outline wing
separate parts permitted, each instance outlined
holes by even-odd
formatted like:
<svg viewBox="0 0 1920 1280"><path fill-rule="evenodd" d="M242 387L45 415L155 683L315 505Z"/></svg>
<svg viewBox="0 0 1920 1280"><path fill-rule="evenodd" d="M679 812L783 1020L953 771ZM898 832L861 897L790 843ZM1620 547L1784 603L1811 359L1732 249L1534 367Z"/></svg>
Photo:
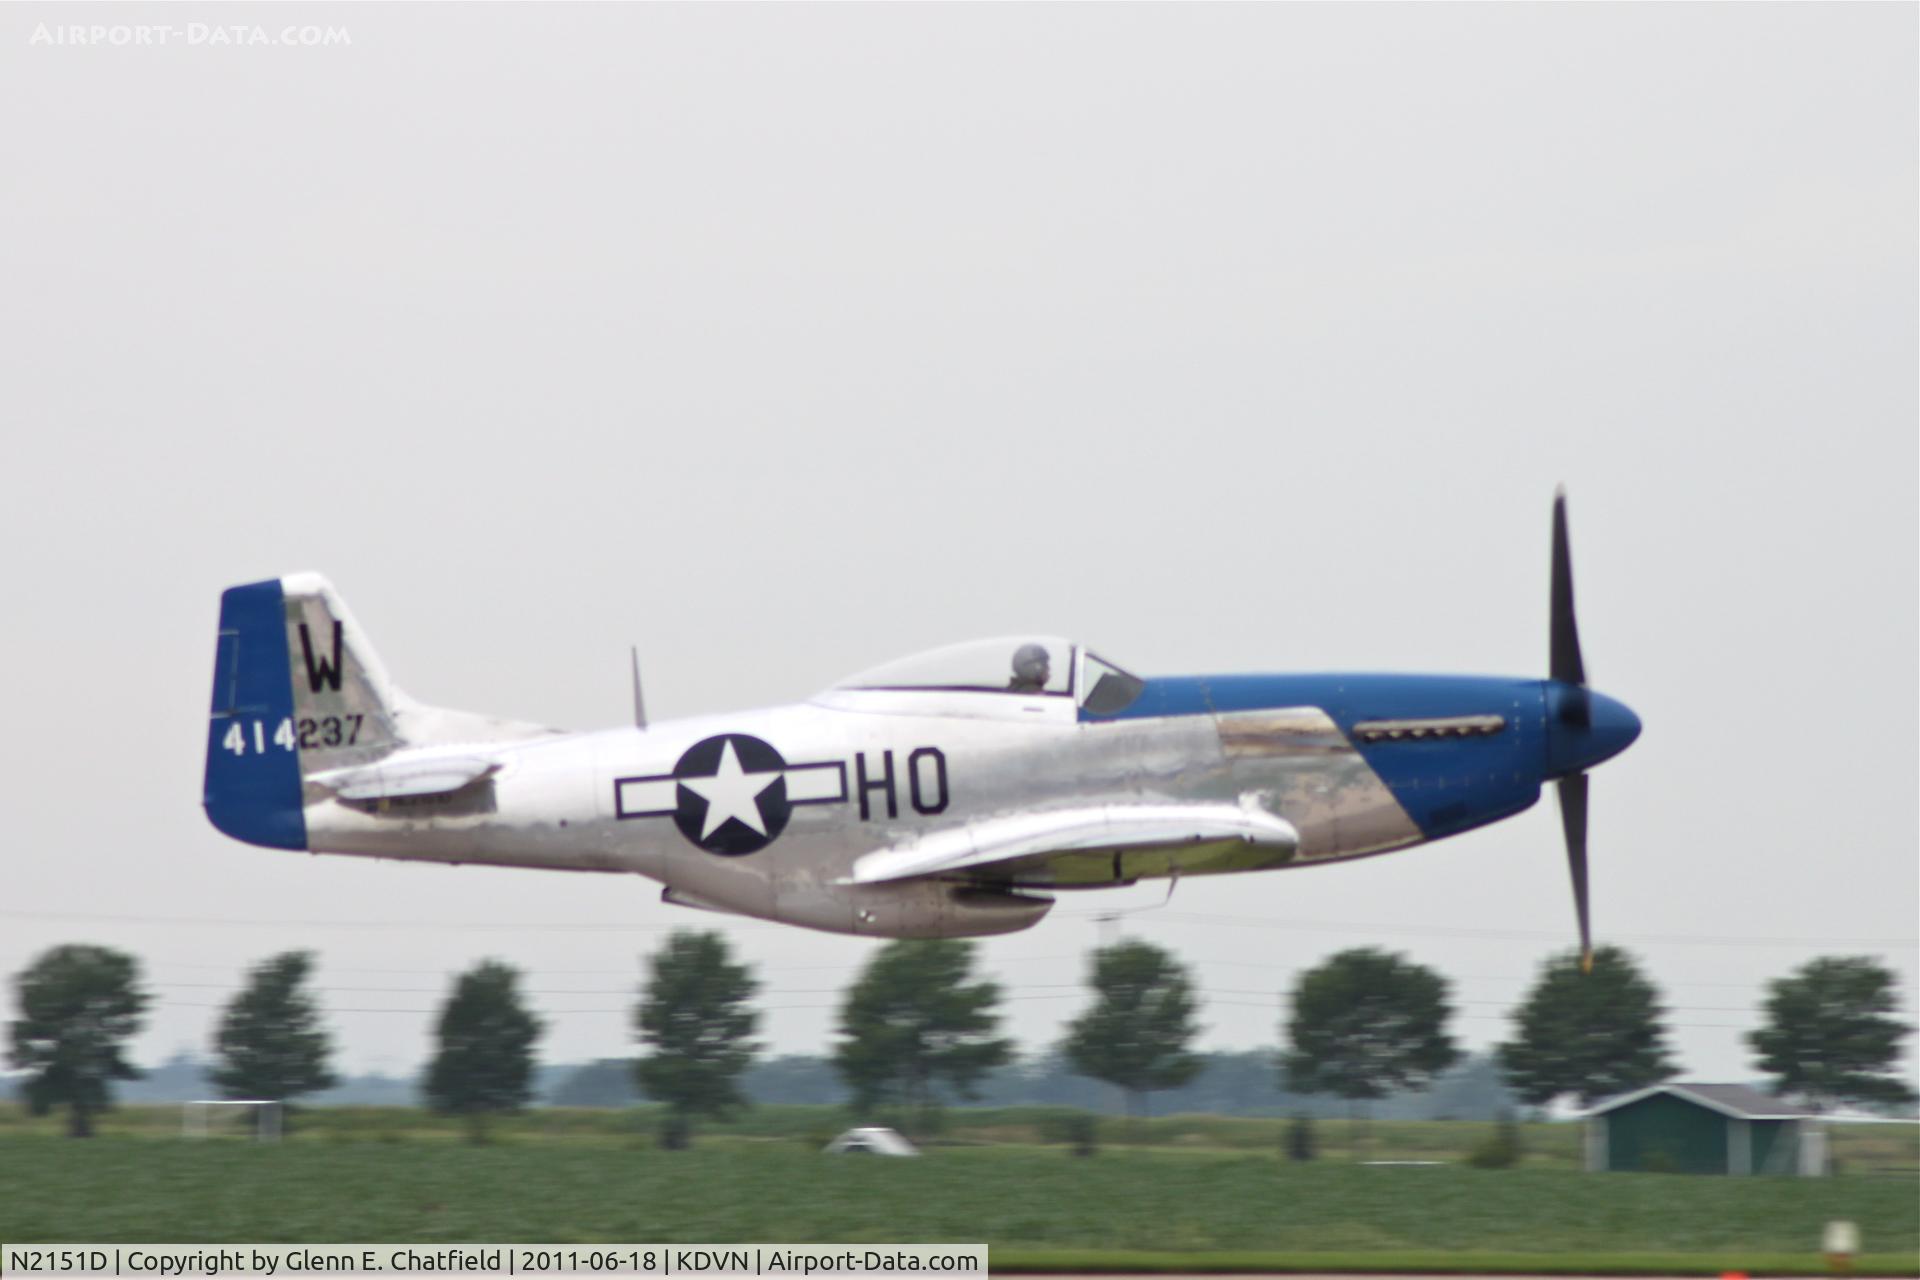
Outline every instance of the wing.
<svg viewBox="0 0 1920 1280"><path fill-rule="evenodd" d="M1298 845L1298 833L1290 823L1266 812L1229 805L1107 805L1008 816L932 833L909 845L879 851L861 858L841 884L867 884L956 874L1005 873L1012 877L1048 869L1048 865L1113 855L1111 880L1124 879L1119 860L1157 854L1133 876L1271 866L1290 860Z"/></svg>

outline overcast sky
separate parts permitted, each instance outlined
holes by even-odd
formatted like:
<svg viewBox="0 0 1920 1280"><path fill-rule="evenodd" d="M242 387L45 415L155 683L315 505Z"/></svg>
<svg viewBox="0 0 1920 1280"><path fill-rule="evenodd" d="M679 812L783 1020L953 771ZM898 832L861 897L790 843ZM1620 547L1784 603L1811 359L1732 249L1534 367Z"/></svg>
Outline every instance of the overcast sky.
<svg viewBox="0 0 1920 1280"><path fill-rule="evenodd" d="M1369 669L1545 674L1549 497L1569 484L1583 637L1592 680L1645 719L1643 740L1593 777L1595 933L1636 952L1665 992L1687 1075L1740 1080L1763 984L1820 953L1874 954L1898 970L1910 1019L1916 974L1916 617L1917 11L1912 5L1304 6L0 8L0 530L7 594L0 972L70 940L135 951L156 999L137 1058L200 1050L247 963L310 946L345 1067L411 1070L451 974L487 955L527 968L553 1062L625 1054L640 959L673 926L721 929L760 970L774 1050L823 1051L837 991L878 944L666 907L651 881L309 857L242 846L207 826L198 803L218 591L235 583L318 568L340 587L400 683L426 701L585 729L627 719L627 645L641 646L655 718L785 702L886 658L981 634L1068 633L1144 673ZM1467 1045L1487 1046L1544 958L1575 935L1552 800L1509 823L1385 859L1277 873L1157 886L1070 897L1037 929L979 944L1024 1046L1049 1045L1074 1013L1099 911L1142 908L1109 928L1175 948L1198 972L1209 1047L1270 1046L1291 976L1344 946L1388 945L1452 976ZM195 23L344 29L346 45L221 45ZM170 24L165 46L62 39L73 22Z"/></svg>

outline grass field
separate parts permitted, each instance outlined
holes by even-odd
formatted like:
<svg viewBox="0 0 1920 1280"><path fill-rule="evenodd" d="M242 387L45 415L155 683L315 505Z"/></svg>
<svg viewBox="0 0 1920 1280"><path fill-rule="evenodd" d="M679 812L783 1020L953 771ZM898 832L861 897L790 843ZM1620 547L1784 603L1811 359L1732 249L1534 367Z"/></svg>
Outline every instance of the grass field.
<svg viewBox="0 0 1920 1280"><path fill-rule="evenodd" d="M1289 1121L1283 1118L1177 1115L1152 1119L1137 1128L1114 1116L1099 1119L1100 1140L1111 1152L1138 1142L1162 1152L1274 1154L1280 1152ZM541 1108L496 1121L496 1139L511 1144L551 1143L645 1147L659 1128L660 1108L642 1106L625 1109ZM464 1142L467 1134L458 1122L406 1107L342 1107L305 1110L295 1119L295 1145L374 1142L392 1144ZM725 1125L702 1125L699 1142L706 1146L781 1139L815 1151L850 1123L844 1110L828 1106L762 1105ZM1078 1113L1067 1107L962 1108L945 1113L934 1144L1044 1145L1060 1141L1059 1120ZM1371 1159L1460 1161L1492 1131L1490 1124L1456 1121L1397 1121L1368 1124L1360 1156ZM1837 1126L1831 1135L1836 1163L1843 1174L1920 1174L1920 1125ZM1576 1170L1581 1163L1581 1129L1573 1123L1522 1125L1524 1168ZM102 1136L170 1140L179 1134L182 1114L177 1106L120 1107L100 1119ZM15 1137L54 1137L62 1132L61 1116L34 1118L18 1107L0 1106L0 1145ZM1354 1131L1343 1119L1315 1122L1321 1155L1332 1162L1354 1159Z"/></svg>
<svg viewBox="0 0 1920 1280"><path fill-rule="evenodd" d="M996 1265L1084 1265L1096 1250L1108 1265L1137 1266L1173 1251L1255 1259L1265 1266L1319 1260L1330 1269L1403 1269L1407 1258L1502 1271L1516 1257L1541 1269L1650 1271L1815 1267L1822 1224L1835 1217L1858 1221L1878 1269L1920 1274L1920 1181L1909 1175L1798 1179L1586 1174L1563 1168L1365 1167L1337 1161L1285 1162L1272 1152L1152 1146L1075 1159L1057 1147L1010 1144L936 1147L918 1161L823 1157L798 1140L719 1138L685 1154L551 1124L478 1148L432 1136L349 1141L316 1125L282 1145L112 1136L77 1143L10 1125L0 1135L0 1241L390 1242L473 1241L843 1242L984 1241L996 1249Z"/></svg>

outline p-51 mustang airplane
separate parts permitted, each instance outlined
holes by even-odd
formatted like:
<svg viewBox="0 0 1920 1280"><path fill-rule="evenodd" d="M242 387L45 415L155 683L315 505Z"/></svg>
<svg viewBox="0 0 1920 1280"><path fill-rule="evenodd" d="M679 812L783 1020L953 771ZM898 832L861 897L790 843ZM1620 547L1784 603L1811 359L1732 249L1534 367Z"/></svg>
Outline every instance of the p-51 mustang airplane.
<svg viewBox="0 0 1920 1280"><path fill-rule="evenodd" d="M1575 624L1563 497L1556 497L1553 529L1550 679L1372 675L1137 676L1062 638L1020 637L956 645L862 673L794 706L646 725L635 671L635 726L572 734L414 702L395 686L330 583L310 573L234 587L222 595L204 799L210 821L229 836L268 847L419 860L643 875L662 882L666 902L846 933L896 937L984 936L1031 927L1052 907L1054 891L1132 884L1137 880L1307 866L1387 852L1458 834L1526 810L1547 780L1557 780L1583 948L1587 945L1586 770L1625 750L1641 729L1630 709L1587 688Z"/></svg>

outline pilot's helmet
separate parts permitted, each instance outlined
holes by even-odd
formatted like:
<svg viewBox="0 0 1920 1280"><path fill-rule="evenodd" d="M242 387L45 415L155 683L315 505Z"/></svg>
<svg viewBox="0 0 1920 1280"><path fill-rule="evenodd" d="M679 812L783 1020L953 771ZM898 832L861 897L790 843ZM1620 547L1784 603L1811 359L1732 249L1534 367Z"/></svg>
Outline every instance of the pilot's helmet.
<svg viewBox="0 0 1920 1280"><path fill-rule="evenodd" d="M1020 646L1013 655L1012 666L1013 674L1019 680L1040 687L1045 685L1050 676L1050 657L1046 646L1036 643L1028 643Z"/></svg>

